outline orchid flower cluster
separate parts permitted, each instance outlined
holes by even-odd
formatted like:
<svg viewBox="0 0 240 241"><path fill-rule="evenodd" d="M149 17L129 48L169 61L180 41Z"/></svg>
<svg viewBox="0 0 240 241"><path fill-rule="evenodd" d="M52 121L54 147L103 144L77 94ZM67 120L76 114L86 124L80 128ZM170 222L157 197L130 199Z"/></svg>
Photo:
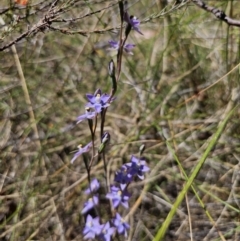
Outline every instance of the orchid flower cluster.
<svg viewBox="0 0 240 241"><path fill-rule="evenodd" d="M100 224L100 218L98 217L93 218L90 214L87 215L87 219L85 227L83 231L84 239L90 239L99 238L99 240L111 240L111 236L116 232L120 235L124 235L125 239L127 236L127 230L131 227L117 211L117 210L120 205L126 209L129 209L129 204L130 194L127 189L129 185L134 179L136 176L142 180L144 179L144 173L150 170L146 164L145 160L139 159L133 155L130 162L123 165L120 170L115 173L115 185L112 185L110 192L105 195L107 199L111 200L115 215L111 220L104 224ZM92 194L92 197L85 202L84 207L81 213L85 214L89 211L95 207L99 206L99 199L97 194L94 194L100 187L99 181L96 179L92 179L94 180L90 183L90 187L84 192L87 194Z"/></svg>
<svg viewBox="0 0 240 241"><path fill-rule="evenodd" d="M95 239L99 240L110 241L117 235L122 235L126 238L130 226L125 218L123 218L119 212L119 206L123 207L124 209L128 209L131 195L129 191L129 187L132 182L137 179L144 180L144 174L150 170L145 161L142 157L143 149L140 152L139 158L133 155L131 157L130 162L123 164L121 168L115 173L114 184L110 185L106 177L106 189L108 190L105 195L105 199L109 201L109 205L111 212L111 217L107 217L107 223L102 220L106 218L99 216L101 204L99 196L100 182L96 178L92 178L91 173L91 168L93 164L93 159L97 156L102 158L104 164L105 174L107 177L107 163L105 157L105 148L110 140L110 135L108 132L104 132L104 123L107 110L111 103L115 100L114 95L117 89L117 82L119 78L121 70L122 52L124 51L132 55L131 49L136 45L132 44L126 44L126 41L131 30L136 30L140 35L142 33L139 28L140 22L136 17L129 15L123 1L119 1L120 14L121 18L121 26L123 26L123 21L127 22L125 32L125 38L122 39L122 30L121 32L120 41L118 42L112 40L108 41L112 48L116 49L118 51L117 60L117 73L115 73L115 65L113 60L111 60L108 67L110 76L112 80L112 89L111 94L102 93L101 89L97 89L94 94L86 94L87 99L88 101L85 106L85 113L77 117L77 124L87 119L92 138L91 142L84 146L80 145L78 146L78 150L74 155L71 161L72 164L79 156L92 150L92 159L88 162L84 157L84 161L87 171L89 184L89 188L85 190L85 194L89 196L81 212L86 218L85 226L83 230L83 235L85 240L91 240ZM97 155L96 156L94 151L95 145L95 134L98 116L101 116L100 139L101 143L98 149Z"/></svg>

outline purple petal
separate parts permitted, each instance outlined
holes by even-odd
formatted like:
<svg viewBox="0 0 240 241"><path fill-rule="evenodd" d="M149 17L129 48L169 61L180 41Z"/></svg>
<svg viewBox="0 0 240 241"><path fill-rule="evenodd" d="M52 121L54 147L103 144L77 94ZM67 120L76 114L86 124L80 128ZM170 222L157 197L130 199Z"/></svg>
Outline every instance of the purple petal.
<svg viewBox="0 0 240 241"><path fill-rule="evenodd" d="M133 155L132 154L131 161L133 163L134 163L138 164L139 160L138 158L137 158Z"/></svg>
<svg viewBox="0 0 240 241"><path fill-rule="evenodd" d="M97 113L90 110L89 111L89 107L86 107L86 113L77 117L77 124L83 121L84 120L89 119L93 119L97 114Z"/></svg>
<svg viewBox="0 0 240 241"><path fill-rule="evenodd" d="M134 27L132 28L140 34L143 35L143 34L139 29L138 27Z"/></svg>
<svg viewBox="0 0 240 241"><path fill-rule="evenodd" d="M90 184L90 186L86 191L85 189L85 194L89 194L98 190L100 186L99 182L95 177L95 180L94 178Z"/></svg>
<svg viewBox="0 0 240 241"><path fill-rule="evenodd" d="M92 102L95 98L95 96L91 94L86 94L87 99L92 103Z"/></svg>
<svg viewBox="0 0 240 241"><path fill-rule="evenodd" d="M119 225L118 228L118 233L121 234L124 232L124 226L123 225Z"/></svg>
<svg viewBox="0 0 240 241"><path fill-rule="evenodd" d="M127 44L124 46L126 49L130 49L129 50L135 47L137 45L133 44Z"/></svg>
<svg viewBox="0 0 240 241"><path fill-rule="evenodd" d="M144 175L143 174L141 175L139 174L137 175L139 179L143 180L144 179Z"/></svg>
<svg viewBox="0 0 240 241"><path fill-rule="evenodd" d="M81 210L81 214L85 214L86 213L90 210L95 206L98 205L99 201L99 198L96 196L94 196L88 200L84 205L84 207L82 211Z"/></svg>
<svg viewBox="0 0 240 241"><path fill-rule="evenodd" d="M96 117L97 113L95 112L91 112L87 114L87 119L94 119L92 118Z"/></svg>
<svg viewBox="0 0 240 241"><path fill-rule="evenodd" d="M100 95L100 97L102 93L101 89L97 89L94 94L94 96Z"/></svg>
<svg viewBox="0 0 240 241"><path fill-rule="evenodd" d="M147 172L151 169L147 166L145 165L143 166L141 171L143 172Z"/></svg>
<svg viewBox="0 0 240 241"><path fill-rule="evenodd" d="M118 49L119 47L119 43L118 42L113 40L109 40L108 43L110 44L111 48Z"/></svg>
<svg viewBox="0 0 240 241"><path fill-rule="evenodd" d="M77 124L86 119L87 119L87 115L85 114L78 116L77 119Z"/></svg>
<svg viewBox="0 0 240 241"><path fill-rule="evenodd" d="M139 30L140 21L134 16L131 16L130 19L130 23L133 29L142 35L144 34Z"/></svg>
<svg viewBox="0 0 240 241"><path fill-rule="evenodd" d="M79 150L75 153L73 158L71 159L71 163L73 163L78 157L84 153L89 151L90 150L92 146L92 142L88 143L85 147L82 147L80 144L79 146Z"/></svg>
<svg viewBox="0 0 240 241"><path fill-rule="evenodd" d="M136 27L140 25L140 21L134 16L131 18L131 22L133 27L136 26Z"/></svg>
<svg viewBox="0 0 240 241"><path fill-rule="evenodd" d="M71 163L72 163L83 153L80 151L78 151L78 152L73 155L75 156L71 159Z"/></svg>
<svg viewBox="0 0 240 241"><path fill-rule="evenodd" d="M99 113L102 111L102 105L100 104L95 104L94 107L96 112Z"/></svg>
<svg viewBox="0 0 240 241"><path fill-rule="evenodd" d="M84 236L84 240L87 239L94 239L95 237L95 233L91 231L90 231Z"/></svg>
<svg viewBox="0 0 240 241"><path fill-rule="evenodd" d="M111 96L107 94L103 94L101 97L101 101L105 104L106 104L110 97Z"/></svg>
<svg viewBox="0 0 240 241"><path fill-rule="evenodd" d="M127 53L132 55L133 53L132 54L131 49L132 49L136 46L133 44L128 44L124 45L124 51L127 52Z"/></svg>
<svg viewBox="0 0 240 241"><path fill-rule="evenodd" d="M113 204L114 209L115 208L119 206L121 201L120 199L114 199L112 200Z"/></svg>
<svg viewBox="0 0 240 241"><path fill-rule="evenodd" d="M84 149L84 153L85 152L91 151L90 150L92 146L92 142L88 143L83 149Z"/></svg>

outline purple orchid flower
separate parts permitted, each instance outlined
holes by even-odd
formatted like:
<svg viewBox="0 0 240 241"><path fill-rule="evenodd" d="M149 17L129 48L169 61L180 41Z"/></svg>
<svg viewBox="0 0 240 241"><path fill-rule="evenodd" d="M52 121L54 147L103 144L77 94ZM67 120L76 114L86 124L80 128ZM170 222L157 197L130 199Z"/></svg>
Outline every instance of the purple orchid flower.
<svg viewBox="0 0 240 241"><path fill-rule="evenodd" d="M81 210L81 214L85 214L86 213L93 208L93 207L98 205L99 204L99 200L98 196L94 196L90 198L89 198L87 202L84 203L84 207L82 211Z"/></svg>
<svg viewBox="0 0 240 241"><path fill-rule="evenodd" d="M83 230L84 239L94 239L96 235L98 235L100 234L102 229L102 225L100 225L99 221L99 217L94 218L93 219L91 215L88 215L86 220L86 224Z"/></svg>
<svg viewBox="0 0 240 241"><path fill-rule="evenodd" d="M129 171L128 171L132 176L137 175L142 181L144 178L144 173L149 171L151 169L146 165L146 161L136 158L133 154L131 158L131 163L124 164L128 167Z"/></svg>
<svg viewBox="0 0 240 241"><path fill-rule="evenodd" d="M89 152L92 146L92 142L89 143L84 147L81 146L83 145L79 145L78 148L79 150L76 152L71 160L71 163L73 163L78 157L84 153Z"/></svg>
<svg viewBox="0 0 240 241"><path fill-rule="evenodd" d="M124 51L128 54L132 55L134 54L130 51L135 47L135 44L125 44L123 48ZM118 50L119 48L119 42L112 40L110 40L108 41L111 47L111 49Z"/></svg>
<svg viewBox="0 0 240 241"><path fill-rule="evenodd" d="M126 222L124 220L120 215L119 213L116 213L115 219L113 219L113 223L114 225L117 229L118 234L123 234L125 237L126 239L127 235L127 231L130 227L130 225Z"/></svg>
<svg viewBox="0 0 240 241"><path fill-rule="evenodd" d="M81 122L86 119L93 119L97 114L97 112L95 111L91 111L91 108L90 107L86 107L85 110L85 114L81 115L77 117L77 124Z"/></svg>
<svg viewBox="0 0 240 241"><path fill-rule="evenodd" d="M132 181L133 177L129 172L129 170L127 166L123 165L120 170L115 173L115 178L114 180L119 183L122 190L125 189L125 188L129 182L130 183Z"/></svg>
<svg viewBox="0 0 240 241"><path fill-rule="evenodd" d="M136 18L138 17L133 16L129 16L128 12L126 11L125 10L124 17L124 21L126 21L132 28L133 29L139 33L139 34L143 35L144 34L140 31L139 27L140 25L140 21Z"/></svg>
<svg viewBox="0 0 240 241"><path fill-rule="evenodd" d="M129 201L130 195L126 189L122 190L118 187L114 186L111 187L111 192L106 195L106 199L107 198L111 200L112 200L113 206L115 208L119 206L120 204L127 209L129 208L128 199Z"/></svg>
<svg viewBox="0 0 240 241"><path fill-rule="evenodd" d="M99 240L107 241L111 241L111 237L115 231L115 228L114 227L110 227L110 223L108 221L103 227L101 232L99 236L97 236L101 239Z"/></svg>
<svg viewBox="0 0 240 241"><path fill-rule="evenodd" d="M110 95L106 94L102 94L100 89L98 89L93 95L91 94L86 94L86 96L89 101L86 106L88 108L94 108L97 113L99 113L101 112L103 108L107 108L110 104L108 102Z"/></svg>
<svg viewBox="0 0 240 241"><path fill-rule="evenodd" d="M95 180L94 178L90 184L90 187L89 188L85 190L85 194L90 194L98 190L100 186L99 182L95 177Z"/></svg>

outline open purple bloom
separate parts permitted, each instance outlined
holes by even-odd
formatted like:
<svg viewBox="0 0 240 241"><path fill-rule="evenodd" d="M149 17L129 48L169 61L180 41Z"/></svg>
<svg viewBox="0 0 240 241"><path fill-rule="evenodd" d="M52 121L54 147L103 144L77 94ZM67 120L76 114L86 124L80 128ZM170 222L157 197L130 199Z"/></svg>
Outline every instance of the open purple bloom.
<svg viewBox="0 0 240 241"><path fill-rule="evenodd" d="M133 16L129 16L128 12L126 10L124 14L124 19L132 28L133 29L139 33L139 34L143 35L143 34L140 30L139 28L140 22L137 18L138 17Z"/></svg>
<svg viewBox="0 0 240 241"><path fill-rule="evenodd" d="M98 190L100 186L99 182L95 177L95 180L94 178L90 184L90 187L89 188L85 190L85 194L90 194Z"/></svg>
<svg viewBox="0 0 240 241"><path fill-rule="evenodd" d="M114 227L110 227L110 223L108 221L104 226L102 225L103 227L99 236L97 236L101 239L99 240L107 241L111 241L111 237L115 231L115 228Z"/></svg>
<svg viewBox="0 0 240 241"><path fill-rule="evenodd" d="M130 226L127 222L126 223L120 215L119 213L116 213L115 219L113 219L113 223L114 225L117 229L118 234L123 234L126 238L127 236L127 229L131 228L130 227Z"/></svg>
<svg viewBox="0 0 240 241"><path fill-rule="evenodd" d="M131 163L124 164L129 168L129 173L134 176L135 175L137 175L142 181L144 178L144 173L150 170L150 169L146 164L146 162L142 160L137 158L133 155L132 155L131 159Z"/></svg>
<svg viewBox="0 0 240 241"><path fill-rule="evenodd" d="M79 150L76 152L71 160L71 163L73 163L78 157L84 153L89 152L92 146L92 142L89 143L84 147L81 146L83 145L79 145L78 148Z"/></svg>
<svg viewBox="0 0 240 241"><path fill-rule="evenodd" d="M133 29L142 35L144 34L140 31L139 27L140 23L140 21L136 18L138 17L132 16L130 16L130 23Z"/></svg>
<svg viewBox="0 0 240 241"><path fill-rule="evenodd" d="M107 198L111 200L112 200L113 206L115 208L119 206L121 204L123 207L128 208L129 208L128 199L129 201L130 195L127 191L128 190L122 190L118 187L114 186L111 187L111 192L106 195L106 199Z"/></svg>
<svg viewBox="0 0 240 241"><path fill-rule="evenodd" d="M81 210L81 214L85 214L86 213L93 208L93 207L98 205L99 201L99 200L98 196L94 196L90 198L89 197L88 201L84 203L84 207L82 211Z"/></svg>
<svg viewBox="0 0 240 241"><path fill-rule="evenodd" d="M131 55L132 55L134 54L130 51L136 46L133 44L125 44L123 48L123 50L127 53ZM109 40L111 41L108 41L112 49L118 50L119 48L119 42L113 40Z"/></svg>
<svg viewBox="0 0 240 241"><path fill-rule="evenodd" d="M94 108L97 113L99 113L103 110L101 109L108 107L110 104L108 102L110 95L106 94L102 94L100 89L99 89L93 94L95 95L90 94L86 94L86 96L89 101L89 103L87 103L86 107L90 108Z"/></svg>
<svg viewBox="0 0 240 241"><path fill-rule="evenodd" d="M130 174L127 166L123 165L120 170L115 173L115 178L114 180L119 183L122 190L125 189L126 185L132 181L132 175Z"/></svg>
<svg viewBox="0 0 240 241"><path fill-rule="evenodd" d="M77 117L77 124L83 121L84 120L89 119L93 119L97 114L97 112L93 111L92 112L90 107L86 107L85 110L85 114L81 115Z"/></svg>
<svg viewBox="0 0 240 241"><path fill-rule="evenodd" d="M86 220L86 224L83 230L84 239L94 239L96 235L99 235L101 233L102 225L100 225L99 221L99 217L94 218L93 219L91 215L88 215Z"/></svg>

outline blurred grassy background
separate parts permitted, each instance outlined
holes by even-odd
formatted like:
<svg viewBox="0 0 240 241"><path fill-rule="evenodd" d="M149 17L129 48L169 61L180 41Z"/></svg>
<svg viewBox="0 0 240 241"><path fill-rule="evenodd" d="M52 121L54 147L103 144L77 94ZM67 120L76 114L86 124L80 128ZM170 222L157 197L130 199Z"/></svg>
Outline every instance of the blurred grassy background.
<svg viewBox="0 0 240 241"><path fill-rule="evenodd" d="M116 1L60 1L59 6L67 2L75 4L60 14L59 19L72 19L105 8L110 5L114 6L71 23L55 22L53 26L72 31L82 30L88 32L104 29L102 34L90 33L85 36L78 34L69 35L45 29L22 40L15 45L30 97L35 116L39 137L33 131L29 109L23 90L16 62L11 47L0 53L0 112L0 181L0 240L82 240L82 231L84 220L80 213L86 197L81 192L87 185L86 172L81 157L72 165L68 164L78 143L87 144L90 139L87 122L76 125L76 117L84 112L85 93L93 93L98 88L110 93L111 85L107 70L108 63L112 57L116 61L113 51L108 50L108 39L118 40L119 15ZM140 18L143 37L133 31L128 42L136 44L133 56L124 55L121 76L115 100L107 112L106 129L111 133L111 147L107 154L111 176L132 154L136 154L140 145L144 143L146 147L145 155L149 165L158 175L149 176L150 187L137 211L131 218L131 240L152 240L170 210L171 206L184 184L184 179L172 154L165 142L167 138L189 176L204 151L209 138L215 133L219 121L223 118L226 108L232 108L232 100L239 92L239 28L230 27L187 1L136 0L129 2L129 12ZM240 133L239 110L237 110L205 164L195 182L198 193L216 224L211 222L190 190L172 222L165 240L224 240L220 234L227 240L240 240L239 227L240 200L239 189ZM38 1L32 0L27 7L18 5L2 0L0 6L1 17L8 28L0 27L0 45L3 46L37 23L48 11L51 1ZM222 9L230 16L240 20L238 1L220 0L206 3ZM133 193L132 202L139 196L143 183L138 183L130 189ZM101 162L94 167L94 176L103 176L103 168ZM13 15L19 16L20 20L15 23Z"/></svg>

